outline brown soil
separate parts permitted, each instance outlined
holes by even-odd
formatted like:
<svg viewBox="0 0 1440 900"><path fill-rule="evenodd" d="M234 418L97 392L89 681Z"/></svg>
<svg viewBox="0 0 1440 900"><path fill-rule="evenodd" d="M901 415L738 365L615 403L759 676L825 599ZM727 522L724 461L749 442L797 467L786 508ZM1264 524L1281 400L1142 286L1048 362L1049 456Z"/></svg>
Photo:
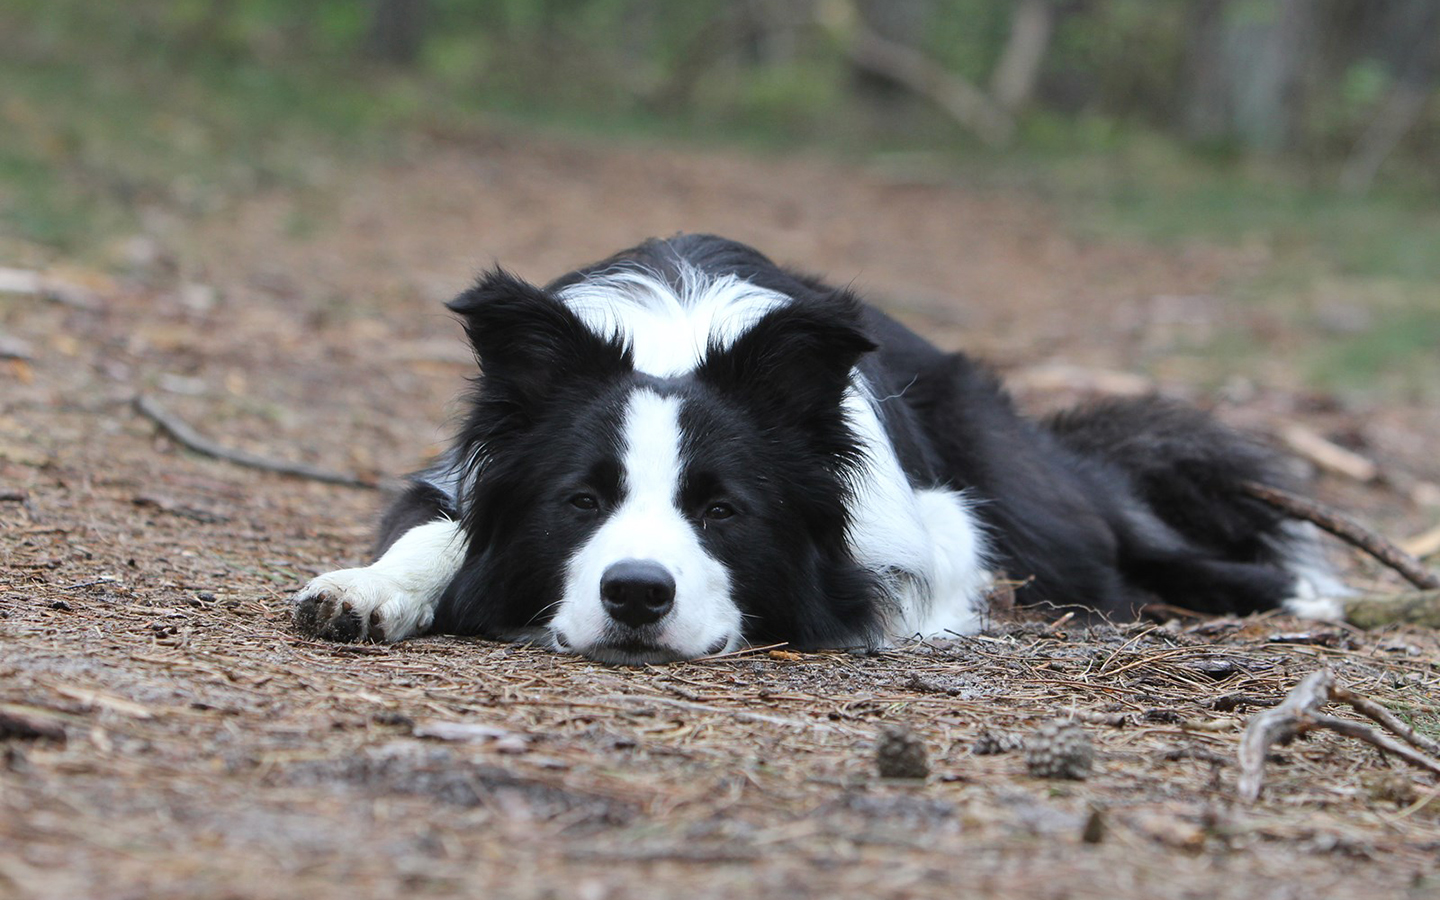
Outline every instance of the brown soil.
<svg viewBox="0 0 1440 900"><path fill-rule="evenodd" d="M1000 622L989 634L868 656L763 651L714 662L620 670L522 647L442 637L358 648L299 639L287 625L287 596L314 573L363 560L378 495L253 471L181 451L130 406L145 391L210 437L240 449L378 476L407 471L438 446L469 365L456 328L437 303L494 260L539 280L652 234L710 229L870 292L945 346L968 346L1018 367L1044 362L1161 372L1163 388L1211 403L1240 424L1265 425L1283 416L1363 448L1390 477L1378 488L1322 479L1318 492L1406 535L1427 523L1411 499L1439 477L1434 409L1345 410L1281 381L1209 397L1160 364L1169 333L1252 316L1224 296L1227 275L1258 262L1235 250L1171 252L1070 238L1038 202L951 185L909 184L836 164L496 137L419 144L406 163L334 174L332 190L258 196L206 218L155 208L148 237L118 244L113 273L69 273L94 292L92 307L0 294L0 330L29 344L32 360L0 360L0 896L75 897L950 897L1429 896L1440 886L1440 802L1435 780L1328 733L1275 750L1261 803L1234 803L1237 729L1319 664L1435 731L1440 650L1435 633L1401 628L1363 634L1276 618L1093 628ZM1076 717L1096 744L1095 772L1084 782L1029 777L1022 753L973 754L982 732L1026 735L1048 719ZM885 781L875 777L875 740L891 724L912 727L929 752L928 781ZM1053 383L1021 397L1040 408L1084 392Z"/></svg>

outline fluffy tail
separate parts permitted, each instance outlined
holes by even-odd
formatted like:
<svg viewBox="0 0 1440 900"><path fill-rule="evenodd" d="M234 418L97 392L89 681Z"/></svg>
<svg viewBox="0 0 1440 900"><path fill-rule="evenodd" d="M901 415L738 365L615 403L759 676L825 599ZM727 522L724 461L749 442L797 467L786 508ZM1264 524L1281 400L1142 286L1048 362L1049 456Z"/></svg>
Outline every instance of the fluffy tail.
<svg viewBox="0 0 1440 900"><path fill-rule="evenodd" d="M1294 492L1298 489L1281 456L1261 442L1227 427L1199 409L1157 398L1109 400L1059 414L1046 423L1057 439L1086 458L1123 470L1141 502L1190 546L1216 562L1277 567L1295 578L1288 597L1276 598L1293 611L1326 618L1330 608L1296 606L1294 601L1343 595L1346 591L1330 570L1312 526L1291 519L1248 494L1243 485L1254 482Z"/></svg>

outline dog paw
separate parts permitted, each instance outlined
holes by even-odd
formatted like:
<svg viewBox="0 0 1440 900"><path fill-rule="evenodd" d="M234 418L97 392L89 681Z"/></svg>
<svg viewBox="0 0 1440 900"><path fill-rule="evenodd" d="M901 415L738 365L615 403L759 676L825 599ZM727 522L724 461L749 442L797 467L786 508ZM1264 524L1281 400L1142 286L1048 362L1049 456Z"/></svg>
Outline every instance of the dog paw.
<svg viewBox="0 0 1440 900"><path fill-rule="evenodd" d="M335 571L315 578L294 597L292 608L292 621L297 631L305 635L344 643L397 641L424 631L433 622L433 603L428 599L405 590L393 580L367 567Z"/></svg>

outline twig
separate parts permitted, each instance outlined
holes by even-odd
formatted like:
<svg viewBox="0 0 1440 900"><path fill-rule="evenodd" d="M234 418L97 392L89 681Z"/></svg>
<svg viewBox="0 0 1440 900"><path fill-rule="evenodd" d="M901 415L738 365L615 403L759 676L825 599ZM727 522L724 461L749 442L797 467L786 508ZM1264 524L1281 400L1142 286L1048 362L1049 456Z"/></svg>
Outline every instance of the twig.
<svg viewBox="0 0 1440 900"><path fill-rule="evenodd" d="M12 738L29 739L42 738L61 741L66 739L63 716L55 711L20 704L0 703L0 741Z"/></svg>
<svg viewBox="0 0 1440 900"><path fill-rule="evenodd" d="M1395 624L1405 624L1440 629L1440 590L1425 590L1372 596L1364 595L1339 598L1346 622L1361 629L1369 629Z"/></svg>
<svg viewBox="0 0 1440 900"><path fill-rule="evenodd" d="M327 483L374 489L378 486L374 480L344 473L339 473L302 463L274 460L244 451L226 447L201 436L185 422L169 413L151 397L141 394L134 399L134 407L140 414L154 422L164 431L184 446L199 453L255 469L294 476Z"/></svg>
<svg viewBox="0 0 1440 900"><path fill-rule="evenodd" d="M1416 747L1440 757L1440 742L1419 733L1379 703L1341 686L1332 686L1331 695L1333 699L1346 703L1363 715L1371 719Z"/></svg>
<svg viewBox="0 0 1440 900"><path fill-rule="evenodd" d="M1264 763L1270 748L1311 730L1324 729L1365 742L1427 771L1440 775L1440 761L1425 753L1440 754L1440 744L1416 732L1379 704L1335 683L1333 673L1325 668L1305 676L1278 707L1256 714L1249 722L1242 737L1238 754L1241 772L1236 789L1244 802L1255 802L1263 786ZM1321 714L1320 708L1330 702L1344 702L1420 750L1414 749L1362 723Z"/></svg>
<svg viewBox="0 0 1440 900"><path fill-rule="evenodd" d="M1379 468L1374 462L1327 439L1302 425L1292 424L1280 430L1278 435L1291 451L1307 459L1324 470L1366 483L1376 480L1379 476Z"/></svg>
<svg viewBox="0 0 1440 900"><path fill-rule="evenodd" d="M654 703L699 712L724 715L742 721L780 725L805 730L836 731L835 727L827 723L788 718L745 710L741 710L656 696L614 695L594 698L601 701L644 705Z"/></svg>
<svg viewBox="0 0 1440 900"><path fill-rule="evenodd" d="M1440 775L1440 761L1435 760L1418 751L1406 746L1362 723L1323 715L1314 715L1306 728L1324 728L1368 743L1383 751L1396 755L1416 766Z"/></svg>
<svg viewBox="0 0 1440 900"><path fill-rule="evenodd" d="M1420 558L1431 556L1440 551L1440 525L1401 542L1402 549Z"/></svg>
<svg viewBox="0 0 1440 900"><path fill-rule="evenodd" d="M1254 482L1247 482L1242 487L1247 494L1295 518L1311 522L1331 534L1362 550L1399 573L1417 587L1423 589L1440 589L1440 576L1429 569L1423 563L1380 535L1335 511L1313 501L1270 486Z"/></svg>
<svg viewBox="0 0 1440 900"><path fill-rule="evenodd" d="M1328 699L1334 675L1327 669L1321 669L1307 676L1296 686L1279 706L1259 713L1252 717L1242 736L1238 752L1240 771L1237 790L1243 802L1253 802L1258 798L1263 786L1264 765L1270 747L1277 743L1293 738Z"/></svg>
<svg viewBox="0 0 1440 900"><path fill-rule="evenodd" d="M1020 368L1006 372L1005 379L1007 385L1037 392L1056 392L1064 390L1076 390L1091 393L1126 397L1153 394L1159 390L1157 384L1145 376L1123 371L1058 363L1047 363Z"/></svg>

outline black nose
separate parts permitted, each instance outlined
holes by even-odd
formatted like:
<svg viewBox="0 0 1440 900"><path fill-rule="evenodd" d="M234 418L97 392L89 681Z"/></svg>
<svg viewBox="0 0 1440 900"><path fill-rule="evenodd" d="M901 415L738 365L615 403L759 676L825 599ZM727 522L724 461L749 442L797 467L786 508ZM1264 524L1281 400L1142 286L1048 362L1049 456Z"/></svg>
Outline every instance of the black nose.
<svg viewBox="0 0 1440 900"><path fill-rule="evenodd" d="M602 577L600 589L604 607L613 618L632 627L638 627L655 622L664 616L673 605L676 587L674 579L666 568L658 563L650 560L626 559L613 564L606 569Z"/></svg>

